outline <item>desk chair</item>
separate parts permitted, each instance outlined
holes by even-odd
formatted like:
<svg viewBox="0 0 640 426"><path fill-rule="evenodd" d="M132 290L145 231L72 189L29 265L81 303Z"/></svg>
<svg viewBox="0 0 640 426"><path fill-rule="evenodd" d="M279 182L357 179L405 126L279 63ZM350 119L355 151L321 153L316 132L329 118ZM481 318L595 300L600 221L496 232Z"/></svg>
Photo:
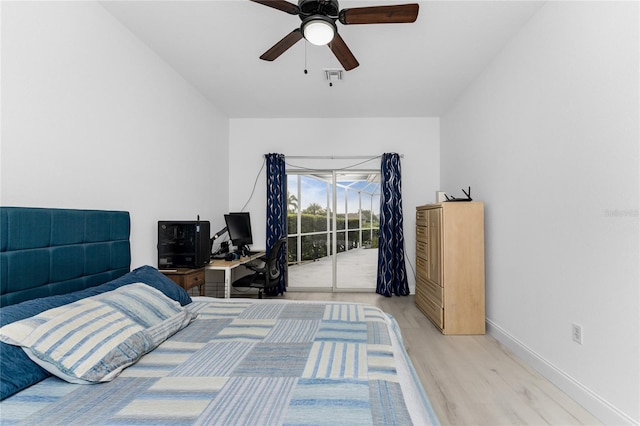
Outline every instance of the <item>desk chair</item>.
<svg viewBox="0 0 640 426"><path fill-rule="evenodd" d="M262 294L264 290L275 287L279 284L281 272L278 256L281 248L286 241L286 238L281 238L274 243L269 252L269 256L264 256L246 264L244 266L254 271L254 273L243 277L233 282L232 286L235 288L258 288L258 298L262 300Z"/></svg>

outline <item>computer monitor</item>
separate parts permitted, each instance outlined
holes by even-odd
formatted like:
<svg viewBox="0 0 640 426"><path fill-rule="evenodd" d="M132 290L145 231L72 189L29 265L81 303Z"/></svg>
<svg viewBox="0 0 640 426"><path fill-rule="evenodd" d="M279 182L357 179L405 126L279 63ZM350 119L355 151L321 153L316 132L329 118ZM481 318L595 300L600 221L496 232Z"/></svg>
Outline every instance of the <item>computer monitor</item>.
<svg viewBox="0 0 640 426"><path fill-rule="evenodd" d="M232 241L233 245L236 246L238 251L248 250L249 245L253 244L250 217L249 212L238 212L236 213L230 213L224 215L229 237Z"/></svg>

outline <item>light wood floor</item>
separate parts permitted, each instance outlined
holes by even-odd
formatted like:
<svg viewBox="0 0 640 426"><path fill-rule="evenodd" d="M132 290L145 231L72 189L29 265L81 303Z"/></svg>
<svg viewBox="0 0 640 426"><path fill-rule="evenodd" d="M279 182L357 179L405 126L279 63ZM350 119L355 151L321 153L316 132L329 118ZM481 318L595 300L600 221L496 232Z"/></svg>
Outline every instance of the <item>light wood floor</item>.
<svg viewBox="0 0 640 426"><path fill-rule="evenodd" d="M400 326L406 347L418 375L442 425L592 425L601 424L598 420L556 387L521 361L510 351L490 336L443 336L417 308L413 296L388 298L372 293L332 293L286 292L284 297L288 299L305 300L325 300L369 303L380 308L394 317Z"/></svg>

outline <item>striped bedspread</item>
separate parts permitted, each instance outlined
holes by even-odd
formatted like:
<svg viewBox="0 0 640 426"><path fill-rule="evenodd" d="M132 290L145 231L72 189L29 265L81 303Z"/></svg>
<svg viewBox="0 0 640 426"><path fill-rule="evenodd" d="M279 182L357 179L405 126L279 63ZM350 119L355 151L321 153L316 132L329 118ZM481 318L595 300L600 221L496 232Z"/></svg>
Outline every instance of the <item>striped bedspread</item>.
<svg viewBox="0 0 640 426"><path fill-rule="evenodd" d="M2 424L124 424L283 425L311 424L368 425L420 425L437 424L437 419L418 381L405 350L395 321L377 308L369 305L345 303L233 300L195 298L187 309L198 313L198 318L126 370L112 382L92 385L75 385L51 377L7 399L0 404L0 420Z"/></svg>

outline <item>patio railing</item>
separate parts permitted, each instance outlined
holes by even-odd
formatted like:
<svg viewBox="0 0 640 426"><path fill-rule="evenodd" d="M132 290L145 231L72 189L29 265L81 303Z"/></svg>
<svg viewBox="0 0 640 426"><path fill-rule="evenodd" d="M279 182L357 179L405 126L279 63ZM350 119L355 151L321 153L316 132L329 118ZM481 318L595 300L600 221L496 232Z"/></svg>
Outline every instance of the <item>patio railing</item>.
<svg viewBox="0 0 640 426"><path fill-rule="evenodd" d="M288 261L289 265L303 263L325 257L333 254L333 237L334 233L331 227L332 221L317 220L325 216L313 215L302 215L306 220L297 221L298 214L293 213L288 216ZM362 222L361 218L351 218L345 223L344 218L337 218L336 249L338 253L362 247L371 248L378 248L378 223ZM299 223L301 224L302 232L297 232Z"/></svg>

